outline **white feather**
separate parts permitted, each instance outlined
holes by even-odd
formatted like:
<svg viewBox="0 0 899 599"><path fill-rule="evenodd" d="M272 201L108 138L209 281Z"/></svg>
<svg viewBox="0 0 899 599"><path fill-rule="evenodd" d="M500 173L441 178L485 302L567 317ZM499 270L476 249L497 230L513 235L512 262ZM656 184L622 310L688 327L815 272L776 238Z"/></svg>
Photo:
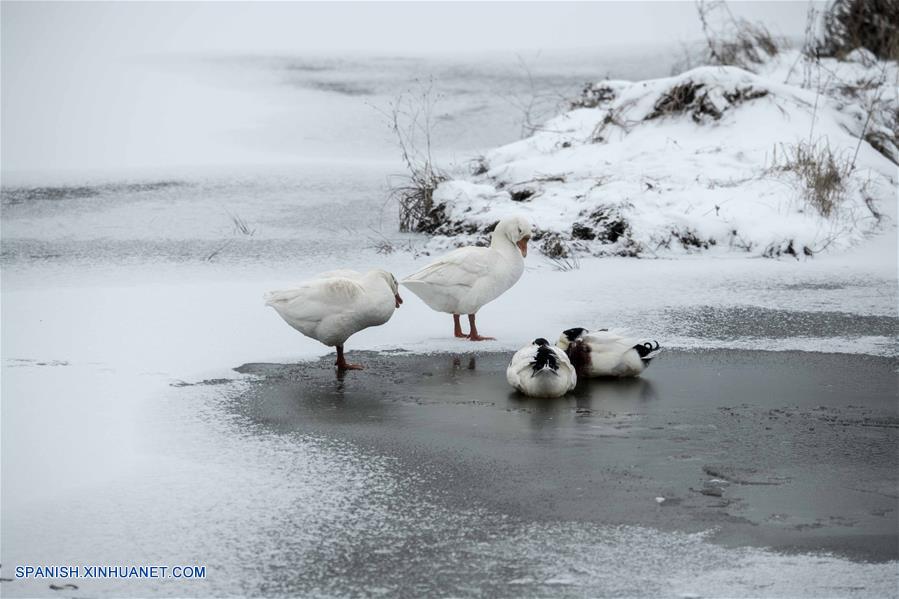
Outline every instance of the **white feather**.
<svg viewBox="0 0 899 599"><path fill-rule="evenodd" d="M575 387L577 382L577 375L565 352L555 346L546 346L556 357L558 369L554 370L547 367L535 372L534 367L539 346L531 344L517 351L513 356L507 368L507 380L512 387L526 395L536 397L560 397Z"/></svg>

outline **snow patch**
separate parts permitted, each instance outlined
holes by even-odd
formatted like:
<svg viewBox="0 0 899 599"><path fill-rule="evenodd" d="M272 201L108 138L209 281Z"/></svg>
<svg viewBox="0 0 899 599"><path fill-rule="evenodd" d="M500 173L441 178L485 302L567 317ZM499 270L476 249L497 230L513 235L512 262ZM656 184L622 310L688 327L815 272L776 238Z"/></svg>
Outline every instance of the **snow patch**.
<svg viewBox="0 0 899 599"><path fill-rule="evenodd" d="M736 67L700 67L672 77L637 82L605 81L587 87L570 111L547 122L531 136L488 152L478 175L441 184L435 193L435 222L426 231L435 235L433 248L486 243L494 222L512 215L526 215L536 226L535 238L544 254L555 257L578 253L632 256L674 256L710 251L772 257L810 255L853 247L874 233L894 225L896 172L886 117L867 117L868 90L888 87L885 74L896 72L895 63L873 65L867 59L824 66L841 71L843 84L828 82L817 87L795 67L800 55L787 52L753 73ZM827 148L842 168L832 211L810 201L809 182L797 174L791 151L803 142L807 148Z"/></svg>

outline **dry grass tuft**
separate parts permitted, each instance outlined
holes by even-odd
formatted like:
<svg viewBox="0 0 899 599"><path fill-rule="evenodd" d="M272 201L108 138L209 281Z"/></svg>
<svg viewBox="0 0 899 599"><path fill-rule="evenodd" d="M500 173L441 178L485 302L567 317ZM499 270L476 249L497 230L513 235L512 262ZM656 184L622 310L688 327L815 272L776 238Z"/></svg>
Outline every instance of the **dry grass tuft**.
<svg viewBox="0 0 899 599"><path fill-rule="evenodd" d="M565 272L579 270L581 266L581 261L577 254L573 253L567 256L547 257L548 262L553 266L554 270Z"/></svg>
<svg viewBox="0 0 899 599"><path fill-rule="evenodd" d="M435 122L434 109L437 100L433 92L433 82L420 83L417 91L401 95L392 102L388 111L381 111L388 119L389 124L396 136L408 174L392 176L390 198L398 203L399 225L401 231L424 231L434 216L433 194L439 184L448 180L447 176L434 166L432 158L432 134Z"/></svg>
<svg viewBox="0 0 899 599"><path fill-rule="evenodd" d="M235 214L229 213L229 216L234 226L236 233L249 237L251 237L255 234L256 230L250 228L247 222L240 216Z"/></svg>
<svg viewBox="0 0 899 599"><path fill-rule="evenodd" d="M571 253L567 244L559 233L547 233L542 234L539 238L541 242L539 249L542 254L551 260L560 260L570 258ZM535 240L537 239L537 235L535 235Z"/></svg>
<svg viewBox="0 0 899 599"><path fill-rule="evenodd" d="M580 108L594 108L602 104L608 103L615 99L616 93L612 87L604 83L587 83L584 87L579 97L569 102L569 109L573 110Z"/></svg>
<svg viewBox="0 0 899 599"><path fill-rule="evenodd" d="M827 142L814 143L802 141L796 144L782 145L782 163L777 164L778 159L775 152L774 162L777 170L796 173L803 187L803 197L807 204L814 208L824 218L831 217L842 201L846 181L852 170L852 162L849 157L835 153Z"/></svg>
<svg viewBox="0 0 899 599"><path fill-rule="evenodd" d="M687 81L670 89L657 100L651 113L646 116L645 120L650 120L668 115L689 112L694 122L701 123L707 117L713 120L719 120L728 106L717 106L709 96L709 91L704 84L691 81ZM734 105L766 96L768 90L746 87L734 89L730 92L724 92L723 97L730 105Z"/></svg>
<svg viewBox="0 0 899 599"><path fill-rule="evenodd" d="M240 216L227 211L229 218L234 226L234 236L226 240L218 246L211 252L204 257L205 261L210 262L213 260L234 242L239 236L250 237L254 236L256 229L250 227L248 223Z"/></svg>
<svg viewBox="0 0 899 599"><path fill-rule="evenodd" d="M687 81L670 89L657 100L652 111L646 118L646 121L666 115L685 112L689 109L696 108L700 111L705 101L706 95L702 91L704 85L695 83L691 81ZM712 107L715 115L719 112ZM719 114L716 118L721 118Z"/></svg>
<svg viewBox="0 0 899 599"><path fill-rule="evenodd" d="M825 12L823 18L823 34L817 49L823 55L842 58L857 48L865 48L881 59L899 60L899 0L834 0Z"/></svg>
<svg viewBox="0 0 899 599"><path fill-rule="evenodd" d="M425 163L420 168L416 167L409 175L395 176L394 180L401 179L404 183L391 185L390 198L398 203L400 231L409 231L424 232L431 227L430 223L435 215L434 211L435 207L433 195L438 185L449 178L434 170L430 163Z"/></svg>
<svg viewBox="0 0 899 599"><path fill-rule="evenodd" d="M754 65L762 64L770 58L778 54L783 43L777 38L761 23L754 23L742 18L736 18L723 0L708 1L700 0L697 4L697 8L707 44L708 54L708 63L718 65L735 66L749 70Z"/></svg>

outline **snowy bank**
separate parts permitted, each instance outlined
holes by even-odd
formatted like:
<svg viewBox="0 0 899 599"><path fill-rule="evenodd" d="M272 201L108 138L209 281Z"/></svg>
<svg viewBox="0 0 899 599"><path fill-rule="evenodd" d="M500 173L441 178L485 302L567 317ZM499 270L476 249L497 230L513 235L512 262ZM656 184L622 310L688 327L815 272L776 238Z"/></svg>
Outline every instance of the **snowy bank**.
<svg viewBox="0 0 899 599"><path fill-rule="evenodd" d="M483 157L474 176L442 183L434 193L434 208L418 229L435 235L434 246L484 242L493 223L510 214L525 214L536 224L538 248L549 257L564 257L572 253L632 256L676 255L703 250L739 252L754 256L809 255L851 247L872 233L895 224L896 146L895 62L883 63L858 51L847 61L825 59L811 64L797 52L786 52L758 68L756 74L736 67L704 66L671 77L637 82L610 80L588 85L569 111L547 122L530 137L490 151Z"/></svg>

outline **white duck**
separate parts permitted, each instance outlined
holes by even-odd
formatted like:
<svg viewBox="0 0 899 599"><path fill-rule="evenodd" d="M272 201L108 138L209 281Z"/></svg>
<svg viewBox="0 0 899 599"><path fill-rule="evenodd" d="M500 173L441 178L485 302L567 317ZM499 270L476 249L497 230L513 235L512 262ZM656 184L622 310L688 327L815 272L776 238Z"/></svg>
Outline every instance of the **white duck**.
<svg viewBox="0 0 899 599"><path fill-rule="evenodd" d="M560 349L550 345L546 339L538 338L533 343L518 350L512 358L506 372L509 384L523 394L534 397L560 397L575 387L577 382L577 374L567 355Z"/></svg>
<svg viewBox="0 0 899 599"><path fill-rule="evenodd" d="M630 339L605 329L592 332L580 327L564 330L556 345L564 350L581 377L598 377L605 376L626 377L637 376L644 371L652 359L658 355L660 347L656 341L644 342L634 339Z"/></svg>
<svg viewBox="0 0 899 599"><path fill-rule="evenodd" d="M466 337L474 342L493 338L479 335L475 321L477 311L484 305L500 296L518 281L524 270L524 258L527 254L527 243L532 234L532 227L526 219L518 217L501 220L493 231L490 247L463 247L453 251L404 279L402 283L434 310L454 314L454 337ZM460 322L460 314L467 314L470 326L470 334L463 334Z"/></svg>
<svg viewBox="0 0 899 599"><path fill-rule="evenodd" d="M328 346L336 346L338 370L361 369L360 365L346 363L343 352L344 344L351 335L366 328L386 323L403 301L399 295L397 281L391 273L383 270L372 270L364 273L348 270L340 270L320 274L310 280L300 283L294 288L267 292L264 297L266 305L272 306L289 325L306 336L315 339Z"/></svg>

